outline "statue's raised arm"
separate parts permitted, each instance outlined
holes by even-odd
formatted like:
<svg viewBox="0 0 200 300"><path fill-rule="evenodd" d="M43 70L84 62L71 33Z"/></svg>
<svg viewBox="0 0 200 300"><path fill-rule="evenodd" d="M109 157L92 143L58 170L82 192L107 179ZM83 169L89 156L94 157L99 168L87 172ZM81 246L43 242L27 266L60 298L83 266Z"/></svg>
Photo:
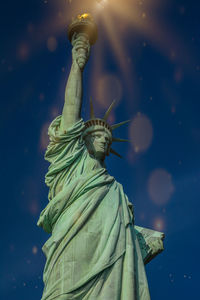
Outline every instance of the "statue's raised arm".
<svg viewBox="0 0 200 300"><path fill-rule="evenodd" d="M62 114L61 121L61 131L65 131L81 118L82 94L82 74L85 66L88 60L90 51L90 46L87 34L81 33L74 33L72 39L72 64L69 76L67 81L65 93L65 101Z"/></svg>
<svg viewBox="0 0 200 300"><path fill-rule="evenodd" d="M73 46L72 53L72 65L66 87L64 108L61 116L56 117L50 125L49 132L50 141L44 158L51 163L45 178L45 182L49 188L49 202L41 213L37 224L51 235L42 248L47 260L44 271L44 289L42 300L67 300L71 299L78 300L103 300L107 299L114 300L150 300L148 285L144 265L162 251L164 234L135 225L133 205L128 199L121 184L108 174L104 160L111 153L120 155L111 148L112 143L126 141L113 136L113 131L128 121L111 125L106 122L113 106L114 102L110 105L103 118L95 118L92 103L90 119L84 122L81 118L82 94L82 73L89 57L90 45L94 44L97 37L97 29L90 15L84 14L74 19L69 26L68 37Z"/></svg>

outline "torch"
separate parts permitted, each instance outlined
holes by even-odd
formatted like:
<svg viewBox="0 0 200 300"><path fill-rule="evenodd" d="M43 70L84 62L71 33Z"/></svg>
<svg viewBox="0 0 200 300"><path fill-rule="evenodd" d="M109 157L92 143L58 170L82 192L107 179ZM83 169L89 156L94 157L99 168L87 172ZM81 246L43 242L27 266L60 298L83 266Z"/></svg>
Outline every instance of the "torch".
<svg viewBox="0 0 200 300"><path fill-rule="evenodd" d="M73 46L73 41L74 35L75 33L81 35L81 34L86 38L87 38L90 44L90 45L94 45L97 39L98 34L97 30L97 26L94 21L94 20L90 14L89 13L85 13L81 15L79 15L75 18L72 21L68 28L68 37L70 41L72 44ZM82 53L84 56L86 53L86 49L80 47L80 49L78 49L79 53ZM82 67L81 62L79 62L80 67Z"/></svg>

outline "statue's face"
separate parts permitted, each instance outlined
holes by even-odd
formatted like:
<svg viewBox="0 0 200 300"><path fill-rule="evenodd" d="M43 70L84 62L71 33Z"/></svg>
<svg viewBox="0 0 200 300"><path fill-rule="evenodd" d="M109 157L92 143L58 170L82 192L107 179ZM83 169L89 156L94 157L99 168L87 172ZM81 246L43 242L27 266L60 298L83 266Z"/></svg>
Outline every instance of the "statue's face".
<svg viewBox="0 0 200 300"><path fill-rule="evenodd" d="M107 154L108 156L111 143L110 137L109 137L108 133L103 130L98 130L89 134L86 138L86 146L88 150L88 152L92 154L95 158L102 160L104 160Z"/></svg>

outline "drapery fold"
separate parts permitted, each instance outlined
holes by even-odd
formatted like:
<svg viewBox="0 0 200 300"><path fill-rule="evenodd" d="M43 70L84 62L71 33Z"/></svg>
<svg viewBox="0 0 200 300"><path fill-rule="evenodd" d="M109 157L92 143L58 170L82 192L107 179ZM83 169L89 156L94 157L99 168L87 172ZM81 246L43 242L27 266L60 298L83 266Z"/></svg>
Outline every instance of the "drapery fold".
<svg viewBox="0 0 200 300"><path fill-rule="evenodd" d="M44 271L44 290L42 300L48 300L59 299L66 300L70 299L91 300L97 299L102 300L150 300L148 286L139 246L132 224L133 217L129 207L129 201L123 190L122 186L108 173L104 166L100 166L96 160L89 155L82 138L84 123L80 120L65 133L59 131L60 117L57 117L52 123L49 128L50 143L44 157L51 163L45 181L49 188L49 203L41 213L38 224L47 232L52 234L43 247L47 259Z"/></svg>

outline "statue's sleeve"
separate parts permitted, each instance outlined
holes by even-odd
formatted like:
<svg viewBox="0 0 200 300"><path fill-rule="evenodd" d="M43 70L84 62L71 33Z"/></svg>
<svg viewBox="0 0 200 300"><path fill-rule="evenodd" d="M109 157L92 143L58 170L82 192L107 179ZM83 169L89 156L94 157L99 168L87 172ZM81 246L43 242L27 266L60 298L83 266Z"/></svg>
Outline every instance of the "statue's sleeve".
<svg viewBox="0 0 200 300"><path fill-rule="evenodd" d="M50 125L48 131L49 139L50 141L45 154L45 159L49 161L50 163L54 162L60 158L60 153L62 152L66 145L70 145L69 146L68 148L72 148L70 146L81 137L84 126L84 123L82 119L81 119L66 131L60 131L60 128L61 116L57 116Z"/></svg>
<svg viewBox="0 0 200 300"><path fill-rule="evenodd" d="M75 167L84 149L84 143L82 138L82 134L84 127L84 123L82 118L66 131L61 131L60 126L61 116L59 116L49 125L48 133L50 141L45 154L45 159L50 162L50 167L49 165L48 171L45 177L45 182L49 188L49 201L53 198L60 185L61 188L63 182L72 166Z"/></svg>

